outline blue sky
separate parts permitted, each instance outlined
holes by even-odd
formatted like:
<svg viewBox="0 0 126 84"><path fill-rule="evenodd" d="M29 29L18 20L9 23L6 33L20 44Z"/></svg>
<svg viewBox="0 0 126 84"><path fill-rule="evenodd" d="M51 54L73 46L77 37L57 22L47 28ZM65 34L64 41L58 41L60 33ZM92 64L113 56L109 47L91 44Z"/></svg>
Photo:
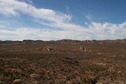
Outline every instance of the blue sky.
<svg viewBox="0 0 126 84"><path fill-rule="evenodd" d="M126 10L125 12L126 6L126 1L124 0L0 0L0 40L22 40L26 39L41 40L52 40L67 39L86 40L90 40L94 39L98 40L113 39L124 39L126 35Z"/></svg>

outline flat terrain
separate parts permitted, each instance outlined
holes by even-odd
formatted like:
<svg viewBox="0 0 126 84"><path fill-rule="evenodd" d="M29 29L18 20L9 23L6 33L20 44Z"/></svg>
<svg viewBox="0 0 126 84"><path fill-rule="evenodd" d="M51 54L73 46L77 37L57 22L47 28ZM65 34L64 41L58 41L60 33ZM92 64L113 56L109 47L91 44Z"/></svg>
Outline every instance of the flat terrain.
<svg viewBox="0 0 126 84"><path fill-rule="evenodd" d="M62 42L58 41L54 42L50 42L30 42L26 43L20 42L1 42L0 45L0 84L126 84L126 44L124 43L110 43L104 42L106 43L88 42L66 42Z"/></svg>

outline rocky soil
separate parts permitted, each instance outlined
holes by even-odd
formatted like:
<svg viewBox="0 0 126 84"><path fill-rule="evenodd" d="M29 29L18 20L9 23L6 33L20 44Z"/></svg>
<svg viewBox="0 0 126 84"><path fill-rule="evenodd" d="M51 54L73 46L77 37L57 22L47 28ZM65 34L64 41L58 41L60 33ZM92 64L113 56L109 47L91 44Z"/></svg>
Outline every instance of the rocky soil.
<svg viewBox="0 0 126 84"><path fill-rule="evenodd" d="M118 43L97 43L77 42L41 42L22 44L24 43L16 43L10 42L12 43L0 43L0 84L126 84L126 44Z"/></svg>

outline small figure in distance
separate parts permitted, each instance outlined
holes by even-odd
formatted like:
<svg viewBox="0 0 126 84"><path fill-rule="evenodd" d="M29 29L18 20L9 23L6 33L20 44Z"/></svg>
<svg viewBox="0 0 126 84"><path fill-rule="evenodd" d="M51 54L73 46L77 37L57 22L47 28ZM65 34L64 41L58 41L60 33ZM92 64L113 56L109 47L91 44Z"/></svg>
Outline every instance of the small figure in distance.
<svg viewBox="0 0 126 84"><path fill-rule="evenodd" d="M88 52L87 48L81 47L80 46L80 50L85 51L83 52Z"/></svg>
<svg viewBox="0 0 126 84"><path fill-rule="evenodd" d="M51 47L47 47L46 50L49 51L49 52L54 50L55 49Z"/></svg>

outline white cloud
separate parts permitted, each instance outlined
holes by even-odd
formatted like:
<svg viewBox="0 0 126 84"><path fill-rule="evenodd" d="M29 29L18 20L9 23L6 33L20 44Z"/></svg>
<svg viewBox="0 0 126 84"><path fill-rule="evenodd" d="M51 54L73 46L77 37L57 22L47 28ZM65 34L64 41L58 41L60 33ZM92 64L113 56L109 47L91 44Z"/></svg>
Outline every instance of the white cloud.
<svg viewBox="0 0 126 84"><path fill-rule="evenodd" d="M50 29L44 30L43 28L43 30L39 28L35 29L27 28L19 28L17 29L13 30L9 30L3 29L5 30L0 30L0 39L5 40L9 39L10 40L19 40L30 39L39 40L37 39L46 40L52 40L56 39L54 40L63 39L77 39L79 40L83 38L81 37L88 39L89 39L87 35L86 37L87 33L83 33L83 36L76 37L81 34L79 32L68 30L70 31L64 30L48 30ZM89 36L90 38L90 35Z"/></svg>
<svg viewBox="0 0 126 84"><path fill-rule="evenodd" d="M0 39L4 40L8 39L12 40L16 40L31 39L38 40L36 39L47 40L52 40L56 39L54 40L63 39L71 39L84 40L99 39L97 40L110 39L120 39L118 38L122 39L125 38L126 34L126 23L119 24L103 23L99 23L93 22L86 28L84 29L88 29L86 31L78 30L52 30L48 29L44 30L46 29L36 28L33 29L29 28L19 28L11 30L3 29L5 30L0 30Z"/></svg>
<svg viewBox="0 0 126 84"><path fill-rule="evenodd" d="M93 32L95 34L95 38L98 39L120 39L118 38L122 39L120 38L125 38L126 32L126 22L125 22L121 24L117 24L107 23L108 22L104 23L100 23L92 22L91 25L88 26L93 30L92 34Z"/></svg>
<svg viewBox="0 0 126 84"><path fill-rule="evenodd" d="M60 22L60 23L64 23L64 24L70 21L71 20L71 16L66 14L61 13L53 10L49 9L40 8L40 9L33 6L24 2L19 1L15 0L0 0L0 5L1 5L0 9L0 13L7 15L11 15L16 16L20 14L25 14L30 16L36 19L39 19L47 23L49 22L53 23L57 23L56 24Z"/></svg>
<svg viewBox="0 0 126 84"><path fill-rule="evenodd" d="M51 27L61 28L63 30L51 30L47 29L46 31L39 28L33 28L35 29L29 28L19 28L11 30L4 29L0 29L0 39L5 40L9 39L14 40L32 39L41 39L45 40L58 39L76 39L80 40L95 39L112 39L125 38L126 34L126 22L125 22L121 24L104 23L101 23L93 22L90 24L85 23L89 26L85 28L79 25L73 24L70 22L73 16L56 11L49 9L40 8L36 8L36 7L24 2L22 2L18 0L0 0L0 13L5 15L9 15L16 16L23 14L30 16L35 19L34 21L40 24L42 24ZM91 20L92 18L93 17L87 16L87 19Z"/></svg>

